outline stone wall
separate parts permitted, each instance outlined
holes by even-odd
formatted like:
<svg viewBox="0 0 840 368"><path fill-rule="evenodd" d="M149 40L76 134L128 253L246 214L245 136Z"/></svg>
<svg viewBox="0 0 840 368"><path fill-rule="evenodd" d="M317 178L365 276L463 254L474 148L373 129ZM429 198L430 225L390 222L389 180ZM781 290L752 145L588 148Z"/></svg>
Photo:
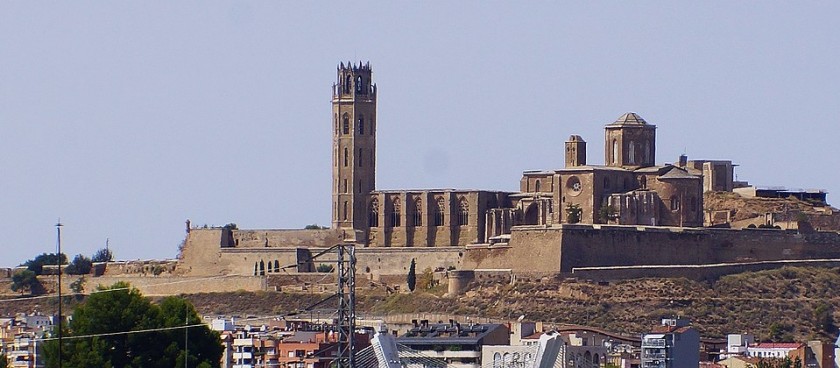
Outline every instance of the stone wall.
<svg viewBox="0 0 840 368"><path fill-rule="evenodd" d="M653 265L695 265L787 260L831 259L840 258L840 232L820 232L801 234L797 232L765 229L714 229L589 225L564 225L549 227L518 227L512 230L509 246L468 246L463 268L509 268L517 273L540 272L556 272L571 273L573 268L590 267Z"/></svg>
<svg viewBox="0 0 840 368"><path fill-rule="evenodd" d="M93 277L85 276L84 288L83 293L89 293L96 290L98 286L110 286L118 282L126 282L146 296L160 296L201 293L220 292L230 292L242 290L249 291L255 291L266 290L266 282L264 277L221 276L211 277L198 277L168 276L156 277L155 276L111 276ZM78 280L81 276L68 275L62 278L62 290L68 295L72 294L70 284ZM55 277L39 277L48 292L55 292Z"/></svg>
<svg viewBox="0 0 840 368"><path fill-rule="evenodd" d="M739 263L708 264L698 265L652 265L572 268L572 276L585 279L603 281L649 277L683 277L698 280L714 280L724 275L750 271L751 272L778 268L787 266L806 267L840 267L840 259L830 259L828 260L792 260Z"/></svg>

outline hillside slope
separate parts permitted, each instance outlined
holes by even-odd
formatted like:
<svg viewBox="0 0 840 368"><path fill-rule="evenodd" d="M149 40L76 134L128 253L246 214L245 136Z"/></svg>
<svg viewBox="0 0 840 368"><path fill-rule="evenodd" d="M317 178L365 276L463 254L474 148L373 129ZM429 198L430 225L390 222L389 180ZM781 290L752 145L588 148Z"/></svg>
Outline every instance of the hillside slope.
<svg viewBox="0 0 840 368"><path fill-rule="evenodd" d="M711 284L681 279L640 279L601 284L572 280L523 280L513 285L491 284L477 284L464 295L456 298L441 297L438 292L387 295L379 290L359 290L358 309L361 313L442 313L512 319L524 314L529 320L540 320L552 323L584 324L619 332L636 334L644 331L663 317L678 315L690 316L704 337L723 337L726 333L749 332L764 340L802 340L816 338L832 341L836 336L836 329L833 325L840 302L836 292L840 289L840 269L816 268L783 268L783 269L726 276ZM186 295L204 315L285 315L318 302L324 295L269 292L239 292ZM38 309L48 312L55 310L55 298L0 302L0 312L4 315L18 311ZM329 303L318 307L323 310L332 308ZM77 300L71 297L66 302L69 306Z"/></svg>

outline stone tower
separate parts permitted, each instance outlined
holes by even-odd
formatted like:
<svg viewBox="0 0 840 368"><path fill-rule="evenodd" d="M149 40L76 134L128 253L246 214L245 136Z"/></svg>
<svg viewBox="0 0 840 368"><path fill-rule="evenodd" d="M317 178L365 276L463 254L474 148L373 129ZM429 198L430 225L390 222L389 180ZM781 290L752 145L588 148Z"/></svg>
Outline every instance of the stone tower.
<svg viewBox="0 0 840 368"><path fill-rule="evenodd" d="M568 167L582 166L586 165L586 142L578 135L572 135L566 143L565 141L565 166Z"/></svg>
<svg viewBox="0 0 840 368"><path fill-rule="evenodd" d="M376 86L372 82L372 73L369 63L355 65L340 63L337 69L337 81L333 86L332 106L333 118L333 143L332 228L363 230L367 228L367 199L375 187L376 105Z"/></svg>
<svg viewBox="0 0 840 368"><path fill-rule="evenodd" d="M605 165L614 166L634 168L653 166L655 161L655 126L648 123L635 113L629 112L618 118L614 123L608 124L605 128Z"/></svg>

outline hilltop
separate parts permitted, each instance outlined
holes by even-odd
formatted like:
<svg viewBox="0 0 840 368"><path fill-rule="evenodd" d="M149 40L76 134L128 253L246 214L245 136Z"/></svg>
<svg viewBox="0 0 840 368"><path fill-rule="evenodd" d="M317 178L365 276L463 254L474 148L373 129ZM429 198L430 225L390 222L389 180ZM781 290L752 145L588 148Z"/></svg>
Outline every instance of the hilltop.
<svg viewBox="0 0 840 368"><path fill-rule="evenodd" d="M775 270L728 275L710 283L680 279L640 279L606 283L596 283L572 279L557 280L548 278L528 280L519 279L515 284L474 284L466 294L455 298L444 297L441 287L424 292L388 294L376 287L359 288L358 312L377 314L400 313L437 313L505 319L514 319L523 314L530 320L559 324L568 323L589 325L617 332L636 334L644 331L663 317L678 315L690 316L704 337L724 337L727 333L750 332L765 341L818 339L833 340L837 333L834 322L840 303L835 291L840 289L840 268L784 268ZM326 295L314 293L244 292L212 293L186 295L203 315L284 315L313 304ZM47 312L55 309L54 298L0 303L0 314L37 308ZM328 303L318 309L330 309ZM76 300L70 297L67 304L71 304Z"/></svg>

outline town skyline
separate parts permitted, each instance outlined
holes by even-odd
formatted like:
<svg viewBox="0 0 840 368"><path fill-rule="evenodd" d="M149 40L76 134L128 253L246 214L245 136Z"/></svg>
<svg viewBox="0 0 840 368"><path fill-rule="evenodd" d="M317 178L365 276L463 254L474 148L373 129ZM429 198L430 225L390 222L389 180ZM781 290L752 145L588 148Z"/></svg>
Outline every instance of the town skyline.
<svg viewBox="0 0 840 368"><path fill-rule="evenodd" d="M739 179L756 184L826 189L829 203L840 188L833 158L839 153L836 142L840 73L832 65L839 27L831 18L837 4L803 6L722 4L713 9L685 2L666 9L654 4L579 7L545 4L528 7L477 4L356 6L211 3L199 9L187 4L36 5L4 4L0 13L0 48L7 57L0 61L0 121L6 129L0 137L0 167L5 173L2 221L12 230L5 239L5 266L14 266L41 253L55 251L55 221L62 218L65 254L91 254L109 239L117 259L173 258L184 235L184 221L219 226L232 222L248 228L299 228L312 223L330 225L330 88L339 62L371 62L379 89L377 189L453 187L516 191L523 170L563 167L563 140L576 133L589 142L589 162L603 164L602 127L631 110L658 127L657 164L675 161L684 152L691 159L732 159Z"/></svg>

